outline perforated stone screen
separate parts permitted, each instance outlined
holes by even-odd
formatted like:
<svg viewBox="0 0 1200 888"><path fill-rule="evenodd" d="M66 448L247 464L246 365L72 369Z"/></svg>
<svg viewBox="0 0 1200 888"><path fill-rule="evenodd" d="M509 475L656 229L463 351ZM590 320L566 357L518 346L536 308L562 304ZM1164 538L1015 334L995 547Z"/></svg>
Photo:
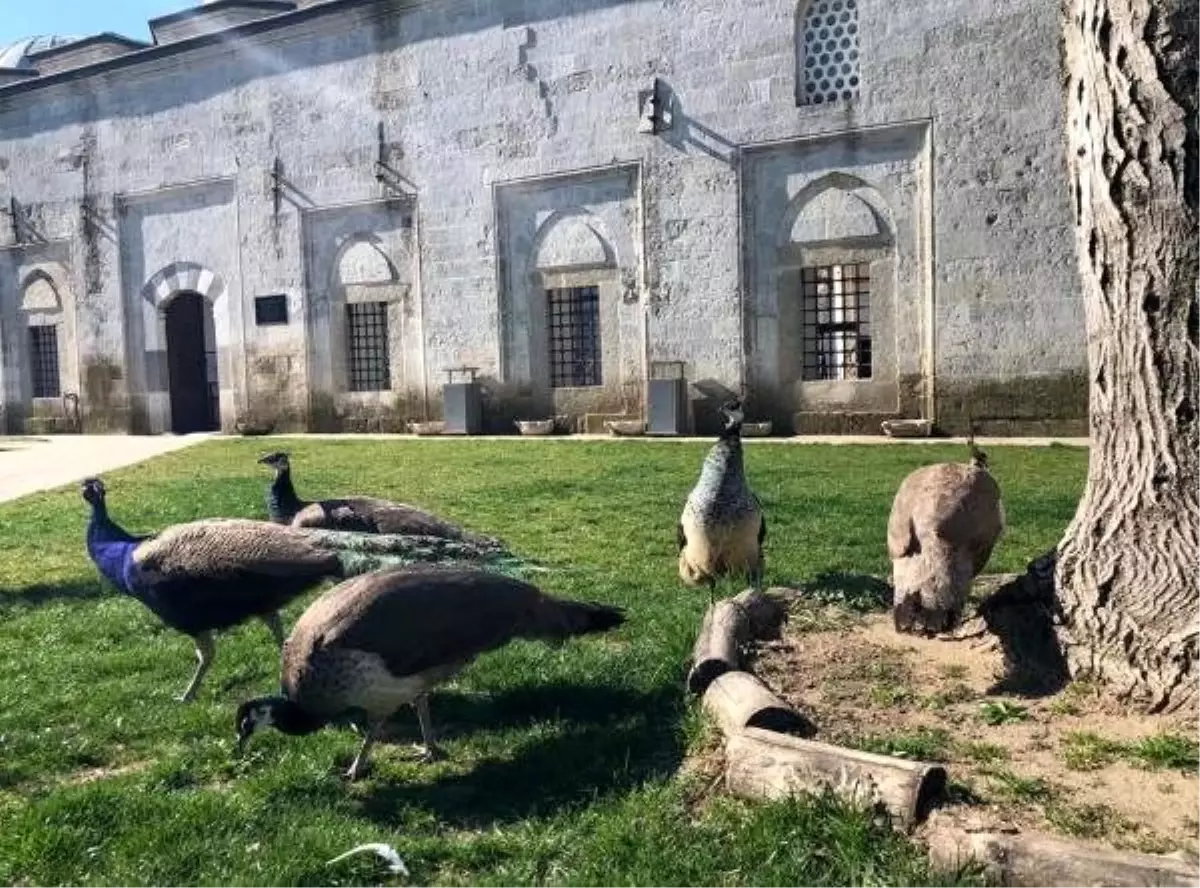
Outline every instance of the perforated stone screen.
<svg viewBox="0 0 1200 888"><path fill-rule="evenodd" d="M859 79L859 45L857 0L813 0L805 15L803 26L801 104L821 104L854 98L858 95Z"/></svg>

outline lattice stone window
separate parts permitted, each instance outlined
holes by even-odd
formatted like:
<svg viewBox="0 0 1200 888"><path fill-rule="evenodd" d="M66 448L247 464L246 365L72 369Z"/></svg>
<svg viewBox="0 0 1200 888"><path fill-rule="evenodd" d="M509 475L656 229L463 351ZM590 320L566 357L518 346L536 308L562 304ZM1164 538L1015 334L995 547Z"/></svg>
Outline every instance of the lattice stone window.
<svg viewBox="0 0 1200 888"><path fill-rule="evenodd" d="M871 377L870 299L870 265L865 263L815 266L801 268L801 294L803 345L803 380L820 380L867 379Z"/></svg>
<svg viewBox="0 0 1200 888"><path fill-rule="evenodd" d="M803 28L801 105L821 104L856 98L859 90L859 45L857 0L812 0L804 19Z"/></svg>
<svg viewBox="0 0 1200 888"><path fill-rule="evenodd" d="M36 398L55 398L60 396L60 380L59 357L56 324L29 326L29 351L31 363L32 395Z"/></svg>
<svg viewBox="0 0 1200 888"><path fill-rule="evenodd" d="M602 385L599 295L598 286L584 286L547 290L549 320L551 387L568 387L597 386Z"/></svg>
<svg viewBox="0 0 1200 888"><path fill-rule="evenodd" d="M360 302L347 304L347 322L349 369L349 387L351 391L381 391L390 389L388 327L387 302Z"/></svg>

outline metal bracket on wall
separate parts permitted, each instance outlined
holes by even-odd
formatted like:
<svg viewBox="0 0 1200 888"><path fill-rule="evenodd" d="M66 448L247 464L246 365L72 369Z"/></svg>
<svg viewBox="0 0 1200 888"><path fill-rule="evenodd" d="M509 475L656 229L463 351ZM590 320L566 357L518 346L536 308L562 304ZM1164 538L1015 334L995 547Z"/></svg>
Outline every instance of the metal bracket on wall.
<svg viewBox="0 0 1200 888"><path fill-rule="evenodd" d="M13 244L22 244L22 237L23 233L21 221L21 207L19 202L15 196L10 197L10 212Z"/></svg>
<svg viewBox="0 0 1200 888"><path fill-rule="evenodd" d="M274 219L277 223L281 207L283 183L283 168L281 158L277 155L274 159L270 175L271 181L271 189L273 200L273 211Z"/></svg>

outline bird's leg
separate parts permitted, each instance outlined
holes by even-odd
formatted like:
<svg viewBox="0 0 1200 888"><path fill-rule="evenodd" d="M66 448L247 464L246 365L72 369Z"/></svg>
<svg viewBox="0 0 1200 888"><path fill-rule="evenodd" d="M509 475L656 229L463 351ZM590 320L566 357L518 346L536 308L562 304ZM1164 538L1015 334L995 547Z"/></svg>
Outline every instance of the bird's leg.
<svg viewBox="0 0 1200 888"><path fill-rule="evenodd" d="M202 680L210 666L215 654L215 645L212 632L202 632L194 637L198 664L190 683L183 693L175 699L180 702L189 702L193 699Z"/></svg>
<svg viewBox="0 0 1200 888"><path fill-rule="evenodd" d="M362 725L358 733L361 733L364 739L359 751L344 775L348 780L353 781L358 779L365 774L368 768L368 755L375 741L375 725Z"/></svg>
<svg viewBox="0 0 1200 888"><path fill-rule="evenodd" d="M269 614L264 615L260 618L272 634L277 646L282 649L285 641L285 637L283 625L280 616L278 612L272 612Z"/></svg>
<svg viewBox="0 0 1200 888"><path fill-rule="evenodd" d="M436 743L436 738L432 724L429 708L428 695L422 694L414 700L414 706L416 710L422 735L423 745L416 746L422 760L428 763L445 757L445 753Z"/></svg>

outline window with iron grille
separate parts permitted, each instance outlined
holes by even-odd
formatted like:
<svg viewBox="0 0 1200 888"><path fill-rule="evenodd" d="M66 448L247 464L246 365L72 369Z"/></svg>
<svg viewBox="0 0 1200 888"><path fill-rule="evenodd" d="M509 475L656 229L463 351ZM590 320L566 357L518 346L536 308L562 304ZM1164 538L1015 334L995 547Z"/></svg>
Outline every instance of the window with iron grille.
<svg viewBox="0 0 1200 888"><path fill-rule="evenodd" d="M596 285L547 290L550 349L551 386L556 388L567 387L598 386L602 384L601 371L599 289Z"/></svg>
<svg viewBox="0 0 1200 888"><path fill-rule="evenodd" d="M870 294L870 265L865 263L815 266L801 269L801 294L803 345L803 380L820 380L867 379L871 377Z"/></svg>
<svg viewBox="0 0 1200 888"><path fill-rule="evenodd" d="M32 393L34 398L48 398L60 396L59 358L57 340L57 325L45 325L29 326L30 353L32 376Z"/></svg>
<svg viewBox="0 0 1200 888"><path fill-rule="evenodd" d="M349 364L349 386L351 391L380 391L390 389L387 302L364 302L347 304L347 324Z"/></svg>

